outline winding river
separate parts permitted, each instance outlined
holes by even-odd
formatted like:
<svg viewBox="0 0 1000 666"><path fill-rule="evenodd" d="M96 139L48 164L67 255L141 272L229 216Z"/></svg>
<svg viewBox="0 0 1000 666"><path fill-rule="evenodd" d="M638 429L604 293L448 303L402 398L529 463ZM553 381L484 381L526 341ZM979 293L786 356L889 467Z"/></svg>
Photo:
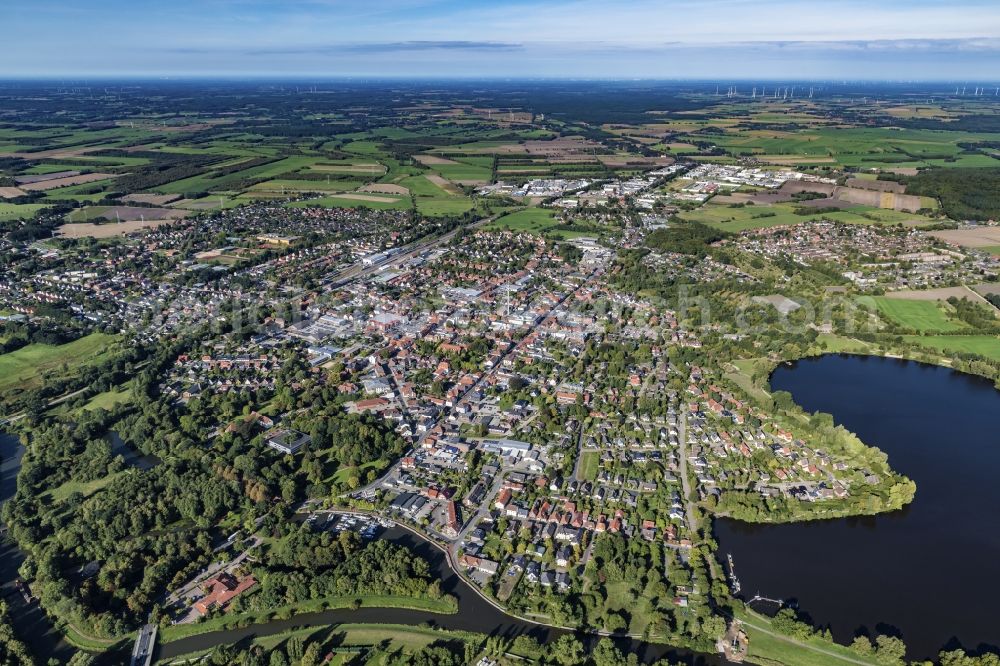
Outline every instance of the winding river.
<svg viewBox="0 0 1000 666"><path fill-rule="evenodd" d="M876 357L829 355L779 367L771 378L772 389L789 391L805 410L830 412L837 421L889 455L890 466L916 481L916 499L903 510L880 516L772 526L751 525L729 520L716 521L716 534L721 553L732 553L745 595L792 599L819 625L829 627L837 641L849 643L857 632L897 634L908 644L910 658L933 658L940 649L962 647L973 650L1000 645L1000 579L994 567L1000 559L1000 394L989 381L939 367Z"/></svg>
<svg viewBox="0 0 1000 666"><path fill-rule="evenodd" d="M443 591L456 597L459 603L459 612L450 616L413 610L364 608L356 610L334 610L298 615L288 620L274 621L241 629L213 632L171 642L160 647L157 657L162 658L173 657L210 648L220 644L237 642L253 637L283 632L293 627L324 626L346 623L387 623L409 625L423 624L449 629L512 637L525 634L533 637L544 643L566 632L523 621L503 613L483 599L450 568L443 553L425 540L402 528L394 527L383 531L379 537L410 548L430 563L432 571L441 579ZM726 662L715 656L696 654L663 646L625 639L617 639L618 646L625 651L634 652L645 662L667 657L675 662L697 666L717 666ZM597 640L591 636L579 635L580 640L591 643Z"/></svg>
<svg viewBox="0 0 1000 666"><path fill-rule="evenodd" d="M437 626L442 628L514 637L525 633L544 643L565 632L518 619L505 614L484 600L449 567L443 553L427 541L402 528L389 528L378 536L409 548L429 561L433 572L442 580L442 590L459 600L459 612L450 616L414 610L369 608L354 610L345 609L302 614L288 620L278 620L239 629L205 633L158 646L156 658L164 659L261 636L284 632L292 627L325 626L346 623L382 623ZM35 654L46 660L52 656L65 661L74 651L53 627L37 604L27 607L14 595L13 584L23 557L8 539L0 541L0 583L5 594L11 593L16 610L12 618L19 635L24 637ZM646 661L667 657L676 662L696 666L718 666L724 663L720 658L622 638L616 640L623 650L634 652ZM3 458L3 475L0 487L0 503L15 495L17 475L23 450L17 437L0 432L0 454ZM130 450L113 431L108 435L113 450L123 456L130 465L147 470L160 462L154 457L141 455ZM128 655L108 655L101 663L117 663ZM581 640L593 642L595 637L580 635Z"/></svg>
<svg viewBox="0 0 1000 666"><path fill-rule="evenodd" d="M908 643L911 658L932 658L942 648L964 647L970 649L1000 645L1000 624L996 610L1000 581L992 567L1000 558L1000 531L995 518L1000 510L1000 393L987 381L934 366L872 357L829 355L780 367L772 376L772 388L789 391L805 409L831 412L836 420L888 454L893 467L917 481L915 502L901 511L881 516L773 526L750 525L730 520L716 521L716 534L722 553L732 552L746 594L794 600L819 625L829 627L838 641L849 642L857 631L899 634ZM436 625L445 628L513 636L526 633L545 642L561 632L508 616L484 601L449 568L441 551L405 530L393 527L381 536L409 547L428 559L443 582L442 588L459 600L459 613L450 616L398 609L340 610L306 614L287 620L189 637L159 647L159 658L170 657L298 627L360 622ZM16 627L42 658L65 658L69 650L38 608L19 607L14 618ZM0 453L3 457L0 502L13 495L21 450L16 437L0 434ZM717 658L674 651L627 639L620 646L648 660L667 655L686 664L721 664ZM9 594L21 555L6 541L0 545L0 586ZM132 463L144 467L157 461L137 458Z"/></svg>
<svg viewBox="0 0 1000 666"><path fill-rule="evenodd" d="M0 594L8 601L11 608L11 620L19 637L27 643L33 654L39 657L42 662L54 657L63 660L68 659L74 650L63 640L62 636L52 625L45 614L37 604L25 605L13 585L18 577L18 569L23 561L22 554L5 535L0 541ZM0 505L13 497L16 491L16 482L22 456L24 451L17 436L0 431Z"/></svg>

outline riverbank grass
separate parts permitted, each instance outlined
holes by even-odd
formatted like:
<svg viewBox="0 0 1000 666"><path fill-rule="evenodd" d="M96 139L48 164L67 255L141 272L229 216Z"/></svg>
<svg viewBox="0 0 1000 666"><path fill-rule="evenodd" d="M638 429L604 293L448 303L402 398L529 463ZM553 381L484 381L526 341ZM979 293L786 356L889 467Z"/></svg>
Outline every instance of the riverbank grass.
<svg viewBox="0 0 1000 666"><path fill-rule="evenodd" d="M89 497L99 490L103 488L120 475L122 472L111 474L89 482L68 481L59 486L46 491L42 496L49 496L53 502L60 502L65 500L71 495L75 493L79 493L85 498Z"/></svg>
<svg viewBox="0 0 1000 666"><path fill-rule="evenodd" d="M820 637L801 639L784 636L773 630L770 618L747 609L738 609L734 615L741 620L749 639L748 661L763 666L847 666L851 664L858 666L880 666L875 657L862 655L848 647Z"/></svg>
<svg viewBox="0 0 1000 666"><path fill-rule="evenodd" d="M872 344L852 338L834 334L823 333L817 336L816 342L825 352L832 353L853 353L862 354L873 353L874 348Z"/></svg>
<svg viewBox="0 0 1000 666"><path fill-rule="evenodd" d="M458 612L457 602L451 597L436 599L409 597L390 595L371 595L367 596L339 596L313 599L256 613L230 614L223 615L200 622L166 627L160 633L160 642L167 643L194 635L266 623L275 619L290 619L300 614L358 607L367 608L398 608L418 610L441 614L454 614Z"/></svg>
<svg viewBox="0 0 1000 666"><path fill-rule="evenodd" d="M131 390L127 389L105 391L94 396L84 405L81 408L82 412L96 409L101 409L110 410L119 404L132 402Z"/></svg>
<svg viewBox="0 0 1000 666"><path fill-rule="evenodd" d="M732 362L734 372L727 373L726 377L755 399L760 404L766 405L771 403L771 397L765 387L759 385L755 377L767 376L768 369L773 367L773 362L765 358L755 358L753 359L740 359Z"/></svg>
<svg viewBox="0 0 1000 666"><path fill-rule="evenodd" d="M373 646L384 645L391 652L398 651L413 652L443 639L458 641L468 640L472 635L467 633L405 625L391 624L357 623L314 626L299 628L253 638L250 644L270 650L284 643L292 637L299 637L305 640L325 640L334 639L339 649L357 648L351 651L335 653L333 664L348 663L351 657ZM175 665L198 662L213 650L207 649L153 662L158 666ZM344 661L337 661L338 657Z"/></svg>
<svg viewBox="0 0 1000 666"><path fill-rule="evenodd" d="M49 409L48 414L55 416L68 416L73 417L78 416L83 412L98 409L112 410L117 405L132 402L131 392L126 388L115 389L96 394L80 406L73 408L69 406L72 401L64 401Z"/></svg>
<svg viewBox="0 0 1000 666"><path fill-rule="evenodd" d="M93 653L116 652L128 649L134 641L136 636L134 632L118 638L110 639L105 639L94 637L84 634L71 625L63 622L58 624L58 628L67 642L77 648Z"/></svg>

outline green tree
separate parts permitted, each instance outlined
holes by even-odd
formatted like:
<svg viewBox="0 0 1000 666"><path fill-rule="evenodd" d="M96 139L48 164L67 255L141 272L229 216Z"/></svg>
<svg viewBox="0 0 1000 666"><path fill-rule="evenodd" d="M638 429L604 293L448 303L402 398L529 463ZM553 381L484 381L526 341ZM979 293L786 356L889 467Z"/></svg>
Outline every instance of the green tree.
<svg viewBox="0 0 1000 666"><path fill-rule="evenodd" d="M301 637L293 636L288 639L286 646L286 650L289 658L294 662L302 658L304 651L303 643Z"/></svg>
<svg viewBox="0 0 1000 666"><path fill-rule="evenodd" d="M609 638L602 638L598 643L593 653L592 658L595 666L623 666L626 662L623 654L614 644Z"/></svg>
<svg viewBox="0 0 1000 666"><path fill-rule="evenodd" d="M852 642L850 646L857 653L864 656L871 655L873 650L873 646L870 639L866 636L858 635Z"/></svg>
<svg viewBox="0 0 1000 666"><path fill-rule="evenodd" d="M321 663L321 646L317 641L309 644L299 662L300 666L316 666Z"/></svg>
<svg viewBox="0 0 1000 666"><path fill-rule="evenodd" d="M906 651L906 647L903 641L897 637L882 635L878 635L875 640L876 648L876 658L879 662L888 666L894 666L898 664L902 664Z"/></svg>
<svg viewBox="0 0 1000 666"><path fill-rule="evenodd" d="M565 634L557 639L551 646L549 650L551 656L556 662L565 666L575 666L583 662L584 647L581 642L571 635Z"/></svg>

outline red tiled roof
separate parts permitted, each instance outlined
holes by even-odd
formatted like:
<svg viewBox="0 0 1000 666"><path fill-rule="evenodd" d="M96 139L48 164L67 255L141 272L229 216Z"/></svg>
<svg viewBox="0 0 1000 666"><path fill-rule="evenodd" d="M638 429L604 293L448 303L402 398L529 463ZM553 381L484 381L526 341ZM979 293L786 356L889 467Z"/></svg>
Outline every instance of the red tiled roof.
<svg viewBox="0 0 1000 666"><path fill-rule="evenodd" d="M200 614L205 615L214 607L223 608L237 596L255 586L258 582L250 575L238 582L231 574L224 573L216 576L205 583L206 594L204 598L195 603L194 607Z"/></svg>

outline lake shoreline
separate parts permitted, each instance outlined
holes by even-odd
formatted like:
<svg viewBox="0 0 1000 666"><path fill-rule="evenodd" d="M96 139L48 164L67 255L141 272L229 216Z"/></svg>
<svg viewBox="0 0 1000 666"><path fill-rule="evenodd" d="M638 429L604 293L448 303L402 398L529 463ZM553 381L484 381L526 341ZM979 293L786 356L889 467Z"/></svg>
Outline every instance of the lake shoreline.
<svg viewBox="0 0 1000 666"><path fill-rule="evenodd" d="M1000 643L1000 637L989 621L988 600L997 586L988 576L974 576L976 571L988 572L988 563L1000 555L1000 540L981 527L990 524L989 508L1000 502L1000 490L993 492L992 471L1000 466L1000 446L988 415L1000 412L1000 394L988 379L917 361L853 354L829 354L778 364L771 376L771 390L787 390L804 410L827 412L866 443L887 453L889 466L917 482L918 490L912 502L900 510L870 515L788 523L752 523L720 517L713 527L721 552L732 552L748 597L759 591L763 596L795 600L816 626L830 628L839 643L849 643L856 632L901 634L913 658L936 658L939 649L963 647L968 650ZM940 581L943 604L927 588Z"/></svg>

